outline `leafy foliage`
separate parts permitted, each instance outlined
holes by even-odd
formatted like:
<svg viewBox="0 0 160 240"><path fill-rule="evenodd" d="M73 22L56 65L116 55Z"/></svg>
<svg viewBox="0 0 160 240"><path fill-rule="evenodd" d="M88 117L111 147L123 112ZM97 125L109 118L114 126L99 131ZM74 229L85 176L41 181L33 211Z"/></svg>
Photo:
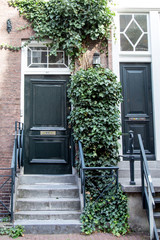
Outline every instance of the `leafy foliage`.
<svg viewBox="0 0 160 240"><path fill-rule="evenodd" d="M86 232L84 233L89 234L97 230L105 232L112 232L115 236L123 235L127 233L129 228L128 221L128 215L127 202L127 198L123 193L120 187L119 185L119 188L117 192L111 192L103 199L99 199L98 203L92 201L88 202L85 209L81 216L82 226L82 232Z"/></svg>
<svg viewBox="0 0 160 240"><path fill-rule="evenodd" d="M121 90L121 86L116 77L109 69L105 69L100 67L77 71L71 78L68 94L71 103L73 107L70 118L73 128L73 133L75 141L82 141L86 167L104 167L113 165L117 165L118 159L118 139L120 135L120 118L119 105L122 100ZM125 234L128 230L128 220L127 199L120 188L117 191L113 177L109 172L98 171L94 172L86 171L86 206L81 217L82 224L82 231L89 235L96 230L107 232L111 232L115 235ZM110 184L110 191L104 189ZM99 197L100 192L102 195ZM90 181L90 176L92 176Z"/></svg>
<svg viewBox="0 0 160 240"><path fill-rule="evenodd" d="M70 87L68 93L73 109L71 113L70 120L73 126L74 132L74 138L76 141L81 140L83 146L85 157L86 166L104 166L116 165L118 160L118 145L117 141L120 135L119 103L120 103L122 99L121 92L121 86L119 82L117 82L116 77L109 69L104 69L100 67L98 68L91 68L86 71L82 70L78 71L75 75L72 76L70 83Z"/></svg>
<svg viewBox="0 0 160 240"><path fill-rule="evenodd" d="M0 235L8 235L13 238L16 238L20 236L23 236L24 231L24 227L23 227L19 225L15 226L17 227L3 228L1 228L0 231Z"/></svg>
<svg viewBox="0 0 160 240"><path fill-rule="evenodd" d="M51 54L56 54L57 49L64 49L68 55L70 55L73 60L78 56L84 51L83 47L83 43L88 39L95 40L99 39L104 41L109 38L114 13L109 8L108 4L111 0L69 0L51 0L47 1L43 0L10 0L9 2L10 6L17 7L19 11L20 15L22 15L30 22L35 34L34 39L41 41L48 39L50 40L49 46L51 47Z"/></svg>

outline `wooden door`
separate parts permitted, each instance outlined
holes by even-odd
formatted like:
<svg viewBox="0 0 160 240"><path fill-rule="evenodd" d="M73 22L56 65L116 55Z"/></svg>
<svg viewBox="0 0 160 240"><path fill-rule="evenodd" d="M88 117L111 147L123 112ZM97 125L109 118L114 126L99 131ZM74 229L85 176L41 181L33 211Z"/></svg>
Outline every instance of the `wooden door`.
<svg viewBox="0 0 160 240"><path fill-rule="evenodd" d="M148 157L148 159L155 159L154 152L154 142L153 121L152 98L151 75L151 67L149 63L144 64L140 63L136 64L123 63L120 64L121 84L122 82L123 96L124 100L122 106L122 129L123 133L127 133L133 129L135 138L134 143L134 155L139 158L139 146L138 141L137 134L141 133L144 143L145 150ZM124 134L123 139L123 154L125 155L129 154L128 136Z"/></svg>
<svg viewBox="0 0 160 240"><path fill-rule="evenodd" d="M67 174L71 173L71 166L69 146L70 146L70 132L68 128L67 120L67 116L69 113L69 104L67 100L67 85L69 76L56 76L26 75L25 78L25 117L24 126L25 132L24 171L27 174Z"/></svg>

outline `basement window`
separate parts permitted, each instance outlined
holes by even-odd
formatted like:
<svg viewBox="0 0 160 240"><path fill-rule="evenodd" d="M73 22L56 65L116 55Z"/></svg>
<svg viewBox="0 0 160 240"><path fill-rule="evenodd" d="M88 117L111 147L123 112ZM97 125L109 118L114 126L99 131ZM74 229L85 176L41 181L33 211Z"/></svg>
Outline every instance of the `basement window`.
<svg viewBox="0 0 160 240"><path fill-rule="evenodd" d="M68 68L68 56L66 56L65 52L60 50L58 51L56 56L52 55L50 55L50 49L47 47L29 47L31 46L27 47L27 67L30 68Z"/></svg>
<svg viewBox="0 0 160 240"><path fill-rule="evenodd" d="M147 14L121 14L120 17L120 50L123 51L130 51L134 52L143 51L148 51L148 18Z"/></svg>

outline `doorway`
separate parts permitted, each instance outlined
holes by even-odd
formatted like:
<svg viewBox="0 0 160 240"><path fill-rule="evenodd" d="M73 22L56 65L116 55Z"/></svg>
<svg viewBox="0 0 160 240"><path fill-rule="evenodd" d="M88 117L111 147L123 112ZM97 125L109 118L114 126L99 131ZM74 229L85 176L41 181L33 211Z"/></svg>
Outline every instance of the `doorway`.
<svg viewBox="0 0 160 240"><path fill-rule="evenodd" d="M24 119L24 165L24 174L70 174L72 171L71 163L70 142L70 129L67 122L67 117L69 114L69 102L67 98L67 84L70 76L64 75L27 75L25 76Z"/></svg>
<svg viewBox="0 0 160 240"><path fill-rule="evenodd" d="M126 135L131 129L134 133L134 156L139 159L139 146L137 134L141 134L144 144L146 154L148 159L152 160L155 159L154 148L154 141L153 120L152 97L151 74L151 67L150 63L120 63L120 75L122 86L123 99L122 108L122 131L124 134L122 138L123 150L123 154L127 156L129 152L128 136Z"/></svg>

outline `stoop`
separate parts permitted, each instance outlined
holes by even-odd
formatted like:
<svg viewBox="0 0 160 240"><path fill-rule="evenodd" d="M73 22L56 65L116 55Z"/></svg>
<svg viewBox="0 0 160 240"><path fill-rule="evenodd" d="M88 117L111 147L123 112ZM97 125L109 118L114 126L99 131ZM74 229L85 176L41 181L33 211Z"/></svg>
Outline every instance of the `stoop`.
<svg viewBox="0 0 160 240"><path fill-rule="evenodd" d="M130 217L129 220L130 227L135 231L149 231L149 226L147 217L145 208L144 210L142 204L141 183L141 170L140 161L135 161L134 165L135 167L134 173L135 177L135 185L130 185L130 168L129 161L122 161L118 163L119 169L119 182L121 183L123 191L127 194L128 198L128 208ZM156 196L160 196L160 174L159 176L160 168L160 161L148 161L148 164L153 184L156 194Z"/></svg>
<svg viewBox="0 0 160 240"><path fill-rule="evenodd" d="M25 233L31 234L52 234L75 233L79 233L81 225L80 220L81 209L80 204L79 190L76 179L76 175L20 175L17 190L15 207L14 222L14 226L18 225L22 225L25 229Z"/></svg>

